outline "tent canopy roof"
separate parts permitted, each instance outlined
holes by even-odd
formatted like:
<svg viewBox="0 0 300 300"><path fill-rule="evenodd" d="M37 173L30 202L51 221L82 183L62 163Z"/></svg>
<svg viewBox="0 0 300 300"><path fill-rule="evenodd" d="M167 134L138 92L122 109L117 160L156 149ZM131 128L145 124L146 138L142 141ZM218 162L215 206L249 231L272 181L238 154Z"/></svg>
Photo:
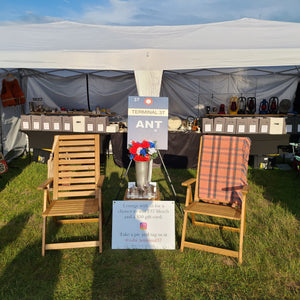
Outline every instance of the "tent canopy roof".
<svg viewBox="0 0 300 300"><path fill-rule="evenodd" d="M62 22L42 24L0 25L0 35L3 41L0 45L0 68L40 68L110 70L169 70L215 68L271 66L291 66L300 65L300 41L297 37L300 31L300 23L295 23L268 21L244 18L240 20L207 24L176 26L154 26L144 27L91 25L71 22Z"/></svg>

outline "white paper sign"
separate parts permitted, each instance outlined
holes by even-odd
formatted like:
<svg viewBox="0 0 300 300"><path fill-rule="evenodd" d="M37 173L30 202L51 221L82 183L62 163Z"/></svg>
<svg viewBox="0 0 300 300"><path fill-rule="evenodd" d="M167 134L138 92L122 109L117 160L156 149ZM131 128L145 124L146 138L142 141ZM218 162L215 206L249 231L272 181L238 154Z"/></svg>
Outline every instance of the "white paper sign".
<svg viewBox="0 0 300 300"><path fill-rule="evenodd" d="M211 132L212 131L211 124L205 124L204 128L206 129L203 131L207 132Z"/></svg>
<svg viewBox="0 0 300 300"><path fill-rule="evenodd" d="M261 128L261 132L264 133L268 133L268 125L262 125Z"/></svg>
<svg viewBox="0 0 300 300"><path fill-rule="evenodd" d="M59 130L60 128L60 124L55 122L53 125L54 130Z"/></svg>
<svg viewBox="0 0 300 300"><path fill-rule="evenodd" d="M227 126L227 132L233 133L234 129L234 125L231 124Z"/></svg>
<svg viewBox="0 0 300 300"><path fill-rule="evenodd" d="M245 133L245 125L241 125L243 124L239 125L238 126L238 133Z"/></svg>
<svg viewBox="0 0 300 300"><path fill-rule="evenodd" d="M250 125L249 128L249 132L252 133L256 133L256 125Z"/></svg>
<svg viewBox="0 0 300 300"><path fill-rule="evenodd" d="M39 130L40 128L40 123L38 122L33 122L33 127L35 130Z"/></svg>
<svg viewBox="0 0 300 300"><path fill-rule="evenodd" d="M216 124L216 132L222 132L223 128L222 124Z"/></svg>
<svg viewBox="0 0 300 300"><path fill-rule="evenodd" d="M64 130L68 131L71 130L71 124L69 123L64 123Z"/></svg>
<svg viewBox="0 0 300 300"><path fill-rule="evenodd" d="M98 124L97 129L98 132L100 132L104 131L104 128L103 124Z"/></svg>
<svg viewBox="0 0 300 300"><path fill-rule="evenodd" d="M112 249L167 249L171 250L175 249L175 201L113 201L112 234Z"/></svg>
<svg viewBox="0 0 300 300"><path fill-rule="evenodd" d="M87 124L87 131L91 132L92 130L93 132L94 128L93 124Z"/></svg>

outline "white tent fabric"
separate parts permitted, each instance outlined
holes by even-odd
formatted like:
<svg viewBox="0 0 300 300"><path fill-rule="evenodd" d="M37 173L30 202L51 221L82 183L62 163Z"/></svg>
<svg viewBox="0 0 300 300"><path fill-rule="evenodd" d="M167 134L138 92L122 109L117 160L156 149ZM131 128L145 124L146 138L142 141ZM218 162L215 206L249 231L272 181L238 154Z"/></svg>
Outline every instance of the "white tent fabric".
<svg viewBox="0 0 300 300"><path fill-rule="evenodd" d="M260 66L300 65L300 41L297 37L300 31L300 24L283 22L257 20L244 18L240 20L207 24L176 26L156 26L146 27L112 26L80 24L71 22L62 22L46 24L11 25L0 25L0 35L3 42L0 46L0 66L6 68L46 68L85 69L140 70L162 70Z"/></svg>
<svg viewBox="0 0 300 300"><path fill-rule="evenodd" d="M160 91L162 76L162 70L135 70L135 75L138 94L139 96L143 96L147 97L148 96L159 97L160 95Z"/></svg>
<svg viewBox="0 0 300 300"><path fill-rule="evenodd" d="M205 105L216 106L220 103L227 102L230 96L248 96L255 95L258 99L257 106L261 99L273 96L292 99L299 79L300 53L300 23L292 23L258 20L246 18L234 21L195 25L138 27L93 25L70 22L61 22L46 24L28 24L0 25L0 78L5 77L8 70L12 69L18 75L27 98L27 104L34 98L42 97L49 106L93 109L97 106L109 108L121 116L126 117L127 111L127 99L129 95L165 96L169 97L170 116L176 115L184 118L188 115L198 116L203 113ZM19 114L11 108L4 108L0 105L2 128L2 136L1 141L4 154L8 155L13 148L25 140L15 135ZM50 70L62 70L59 77L41 73ZM254 75L251 68L255 68ZM106 70L107 74L101 75Z"/></svg>

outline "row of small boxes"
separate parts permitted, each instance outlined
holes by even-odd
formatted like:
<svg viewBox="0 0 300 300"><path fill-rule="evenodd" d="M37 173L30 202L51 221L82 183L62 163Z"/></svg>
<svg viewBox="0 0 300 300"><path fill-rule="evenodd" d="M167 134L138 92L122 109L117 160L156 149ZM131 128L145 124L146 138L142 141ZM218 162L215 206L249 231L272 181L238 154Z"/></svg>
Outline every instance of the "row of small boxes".
<svg viewBox="0 0 300 300"><path fill-rule="evenodd" d="M95 117L85 116L60 116L30 115L21 115L21 130L38 131L52 131L75 132L107 132L107 129L109 129L109 120L107 116Z"/></svg>
<svg viewBox="0 0 300 300"><path fill-rule="evenodd" d="M237 117L217 117L213 118L202 118L202 133L214 133L237 134L286 134L285 123L285 119L282 117L252 117L254 118L246 117L241 118Z"/></svg>

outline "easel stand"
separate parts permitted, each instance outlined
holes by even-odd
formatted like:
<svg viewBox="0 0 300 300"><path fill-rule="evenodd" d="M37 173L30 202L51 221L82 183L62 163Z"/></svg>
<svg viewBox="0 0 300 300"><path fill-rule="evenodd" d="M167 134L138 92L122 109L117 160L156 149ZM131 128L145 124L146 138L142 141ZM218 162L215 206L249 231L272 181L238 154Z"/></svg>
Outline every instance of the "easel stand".
<svg viewBox="0 0 300 300"><path fill-rule="evenodd" d="M171 189L175 198L175 201L176 205L182 214L183 216L184 214L184 213L177 198L177 195L171 180L166 167L164 163L161 155L159 150L157 150L159 156L162 164L166 173L169 183L171 187Z"/></svg>

